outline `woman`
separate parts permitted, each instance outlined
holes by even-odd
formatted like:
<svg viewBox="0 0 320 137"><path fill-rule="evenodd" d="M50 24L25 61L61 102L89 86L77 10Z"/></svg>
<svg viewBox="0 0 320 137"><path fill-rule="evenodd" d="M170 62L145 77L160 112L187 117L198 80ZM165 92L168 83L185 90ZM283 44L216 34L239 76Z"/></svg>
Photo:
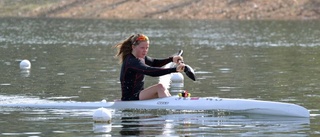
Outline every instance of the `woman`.
<svg viewBox="0 0 320 137"><path fill-rule="evenodd" d="M180 56L176 56L170 57L163 59L154 59L147 56L149 48L149 41L148 37L142 34L136 34L131 36L125 40L113 46L119 50L116 55L119 59L122 64L120 77L122 93L122 98L120 99L124 101L133 100L143 100L171 96L169 92L163 85L159 83L144 89L144 75L154 76L152 77L160 76L175 72L182 72L186 66L182 63L179 63L179 61L184 59ZM170 62L174 62L179 65L175 68L160 68Z"/></svg>

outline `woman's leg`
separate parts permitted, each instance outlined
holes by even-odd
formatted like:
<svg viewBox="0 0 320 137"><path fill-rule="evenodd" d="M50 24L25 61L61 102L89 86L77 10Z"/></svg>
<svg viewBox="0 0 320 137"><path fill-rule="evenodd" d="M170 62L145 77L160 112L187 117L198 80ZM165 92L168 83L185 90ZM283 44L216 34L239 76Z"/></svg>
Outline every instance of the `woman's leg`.
<svg viewBox="0 0 320 137"><path fill-rule="evenodd" d="M156 84L145 89L140 92L139 96L139 100L144 100L156 98L160 98L164 97L171 96L171 95L167 89L161 84L159 83L160 84Z"/></svg>

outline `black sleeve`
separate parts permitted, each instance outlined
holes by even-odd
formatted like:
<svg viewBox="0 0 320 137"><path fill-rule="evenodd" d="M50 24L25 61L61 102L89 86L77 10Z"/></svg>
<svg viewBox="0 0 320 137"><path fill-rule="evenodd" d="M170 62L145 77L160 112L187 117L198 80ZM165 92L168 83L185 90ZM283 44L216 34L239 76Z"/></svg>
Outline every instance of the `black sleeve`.
<svg viewBox="0 0 320 137"><path fill-rule="evenodd" d="M155 77L164 75L169 74L175 72L176 72L176 68L168 68L152 67L147 65L143 63L139 60L137 59L133 64L132 62L132 66L130 68L140 73L142 73L146 75Z"/></svg>
<svg viewBox="0 0 320 137"><path fill-rule="evenodd" d="M150 66L155 67L161 67L167 64L168 63L172 62L173 61L173 57L169 57L164 59L154 59L148 56L146 56L145 59L145 63Z"/></svg>

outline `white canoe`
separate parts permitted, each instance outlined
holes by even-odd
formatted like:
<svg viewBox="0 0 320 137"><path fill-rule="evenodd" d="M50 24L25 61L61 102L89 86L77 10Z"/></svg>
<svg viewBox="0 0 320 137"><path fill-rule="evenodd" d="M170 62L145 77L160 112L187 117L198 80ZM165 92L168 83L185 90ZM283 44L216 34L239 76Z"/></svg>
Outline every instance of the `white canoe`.
<svg viewBox="0 0 320 137"><path fill-rule="evenodd" d="M310 117L309 111L305 108L301 106L293 104L287 103L267 101L263 101L247 99L235 99L212 97L191 97L185 98L177 96L170 96L172 97L161 98L148 100L136 101L122 101L108 102L104 101L98 102L56 102L50 103L28 104L0 104L0 106L13 107L41 108L56 109L94 109L104 107L104 108L121 109L161 109L184 110L205 110L222 111L236 113L258 114L269 115L281 116L302 117Z"/></svg>

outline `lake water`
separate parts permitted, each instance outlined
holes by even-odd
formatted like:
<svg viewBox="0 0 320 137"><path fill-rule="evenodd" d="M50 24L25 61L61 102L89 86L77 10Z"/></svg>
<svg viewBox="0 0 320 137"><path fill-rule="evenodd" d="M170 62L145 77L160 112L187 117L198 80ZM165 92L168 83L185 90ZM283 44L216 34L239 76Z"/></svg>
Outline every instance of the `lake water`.
<svg viewBox="0 0 320 137"><path fill-rule="evenodd" d="M184 61L195 69L197 79L196 83L185 77L185 87L192 95L201 97L214 96L229 98L242 98L293 103L306 107L311 113L310 119L232 114L205 111L197 112L150 110L114 110L111 125L95 124L92 119L93 110L75 110L14 108L0 107L0 136L116 136L125 135L156 136L160 135L169 136L318 136L320 132L319 104L320 94L320 37L319 21L202 21L175 20L171 21L159 20L106 20L74 19L0 18L0 103L42 102L57 101L99 101L103 99L110 101L120 98L119 70L120 66L114 56L115 50L110 47L134 33L143 33L149 36L151 42L149 55L156 58L168 57L180 49L184 50ZM30 60L32 65L30 72L22 72L19 68L19 62L24 59ZM146 86L157 83L158 78L146 77Z"/></svg>

